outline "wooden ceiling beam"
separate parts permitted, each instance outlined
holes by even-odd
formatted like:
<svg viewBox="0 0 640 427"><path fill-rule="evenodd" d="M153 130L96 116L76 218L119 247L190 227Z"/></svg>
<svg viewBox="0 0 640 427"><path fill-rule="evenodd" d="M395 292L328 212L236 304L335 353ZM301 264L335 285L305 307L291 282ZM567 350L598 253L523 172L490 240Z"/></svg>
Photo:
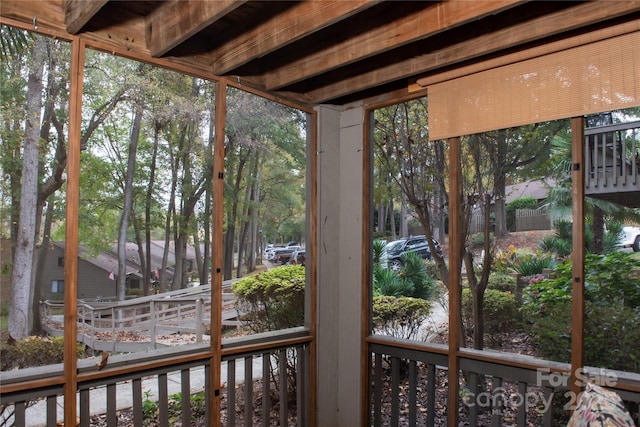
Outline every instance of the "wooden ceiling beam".
<svg viewBox="0 0 640 427"><path fill-rule="evenodd" d="M215 74L224 75L256 58L264 56L280 48L364 10L380 2L382 0L330 0L332 1L308 2L300 2L289 8L284 12L255 27L233 40L227 42L222 46L210 53L212 70Z"/></svg>
<svg viewBox="0 0 640 427"><path fill-rule="evenodd" d="M346 96L394 81L435 70L523 44L535 41L542 38L600 22L604 20L640 11L640 2L589 2L578 4L574 7L537 18L518 25L500 30L458 43L443 49L414 57L324 86L318 89L306 92L307 97L314 102L320 103Z"/></svg>
<svg viewBox="0 0 640 427"><path fill-rule="evenodd" d="M109 0L64 0L65 19L65 23L68 33L73 34L78 34L81 30L98 12Z"/></svg>
<svg viewBox="0 0 640 427"><path fill-rule="evenodd" d="M243 0L219 0L213 1L191 0L172 0L163 3L160 7L153 11L149 17L146 24L147 44L152 57L159 57L165 54L178 45L237 8L247 2Z"/></svg>
<svg viewBox="0 0 640 427"><path fill-rule="evenodd" d="M319 51L312 52L308 55L264 75L263 79L267 88L276 90L314 76L351 64L404 45L427 38L441 32L488 15L495 14L522 3L515 0L498 0L496 1L478 1L474 2L456 1L431 2L422 10L375 28Z"/></svg>

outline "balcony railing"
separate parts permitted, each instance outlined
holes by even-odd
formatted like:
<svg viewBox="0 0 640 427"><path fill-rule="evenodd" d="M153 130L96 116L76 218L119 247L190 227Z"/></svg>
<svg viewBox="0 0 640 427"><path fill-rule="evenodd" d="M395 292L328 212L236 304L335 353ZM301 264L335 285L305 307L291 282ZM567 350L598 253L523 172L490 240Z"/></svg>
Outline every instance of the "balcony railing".
<svg viewBox="0 0 640 427"><path fill-rule="evenodd" d="M585 190L587 196L615 202L630 207L640 207L640 121L627 123L594 127L585 129Z"/></svg>
<svg viewBox="0 0 640 427"><path fill-rule="evenodd" d="M463 349L459 351L460 381L459 415L461 424L472 426L535 425L550 427L559 416L569 416L568 407L576 403L568 393L570 365L514 354ZM370 426L425 425L446 425L448 368L447 345L425 344L376 336L368 338L371 361ZM616 378L615 384L603 382L620 395L625 402L634 402L636 413L640 399L640 374L615 371L606 371ZM602 371L598 369L586 369L583 378L602 380Z"/></svg>
<svg viewBox="0 0 640 427"><path fill-rule="evenodd" d="M213 388L209 384L211 354L207 345L202 344L176 349L163 349L142 353L111 356L105 369L97 370L95 359L79 361L78 378L79 426L96 425L96 420L107 426L118 426L118 413L129 409L133 426L143 426L150 406L158 409L154 416L159 426L169 426L177 413L183 425L192 425L191 399L181 398L200 393L206 403ZM308 388L309 344L311 339L302 327L290 330L230 340L223 344L222 363L221 414L210 414L208 405L204 405L204 425L209 425L209 417L220 417L224 426L273 425L274 419L278 425L308 425ZM62 364L0 373L0 381L2 385L0 425L31 426L38 425L55 426L61 424L63 416L63 387L65 381ZM170 407L174 407L174 413L169 412Z"/></svg>

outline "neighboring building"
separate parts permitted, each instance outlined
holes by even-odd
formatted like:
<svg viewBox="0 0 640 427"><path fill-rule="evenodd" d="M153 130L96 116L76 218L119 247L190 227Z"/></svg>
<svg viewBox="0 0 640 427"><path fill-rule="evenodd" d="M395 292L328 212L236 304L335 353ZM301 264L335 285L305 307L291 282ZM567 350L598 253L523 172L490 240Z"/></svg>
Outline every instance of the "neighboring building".
<svg viewBox="0 0 640 427"><path fill-rule="evenodd" d="M117 292L117 284L118 262L117 255L111 252L104 252L94 257L88 256L86 248L80 248L78 264L78 298L83 300L116 298ZM64 284L65 242L52 242L46 254L46 259L41 276L43 287L42 299L52 299L59 300L63 298L65 288ZM127 280L127 288L139 288L141 284L141 275L137 264L128 263L126 268Z"/></svg>
<svg viewBox="0 0 640 427"><path fill-rule="evenodd" d="M547 179L545 180L531 180L516 184L506 186L505 189L506 202L507 204L521 197L531 196L536 198L539 203L546 199L550 188L556 186L555 180L551 179Z"/></svg>

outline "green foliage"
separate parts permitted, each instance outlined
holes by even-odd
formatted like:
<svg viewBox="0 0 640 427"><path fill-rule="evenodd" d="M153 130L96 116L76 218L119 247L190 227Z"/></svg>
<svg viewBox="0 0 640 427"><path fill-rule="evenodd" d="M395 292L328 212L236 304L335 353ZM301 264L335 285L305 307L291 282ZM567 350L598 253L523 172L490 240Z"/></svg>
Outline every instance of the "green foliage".
<svg viewBox="0 0 640 427"><path fill-rule="evenodd" d="M482 233L478 233L471 235L469 239L469 244L472 249L478 249L483 247L484 245L484 234ZM490 233L490 239L493 239L493 233Z"/></svg>
<svg viewBox="0 0 640 427"><path fill-rule="evenodd" d="M506 204L506 214L507 230L515 230L515 215L517 209L538 209L538 203L537 199L533 196L522 196Z"/></svg>
<svg viewBox="0 0 640 427"><path fill-rule="evenodd" d="M156 401L151 400L152 392L147 389L144 393L144 397L142 409L143 413L143 425L150 425L155 418L157 414L158 410L158 405Z"/></svg>
<svg viewBox="0 0 640 427"><path fill-rule="evenodd" d="M386 243L383 241L377 239L373 241L373 262L375 263L379 263L382 252Z"/></svg>
<svg viewBox="0 0 640 427"><path fill-rule="evenodd" d="M379 296L385 295L398 297L403 296L427 299L433 298L437 292L437 284L435 278L429 274L425 262L420 256L415 253L408 253L404 255L402 267L399 271L383 268L380 264L374 264L373 279L373 294Z"/></svg>
<svg viewBox="0 0 640 427"><path fill-rule="evenodd" d="M507 273L516 272L523 276L530 276L542 273L544 269L551 269L555 267L556 262L551 252L544 252L536 250L520 249L510 246L507 250L501 251L495 255L493 264L494 270L503 273Z"/></svg>
<svg viewBox="0 0 640 427"><path fill-rule="evenodd" d="M244 278L234 283L232 289L237 297L237 305L240 312L245 314L243 321L247 326L255 332L262 332L283 329L303 325L304 318L305 268L299 265L291 265L272 269L265 272Z"/></svg>
<svg viewBox="0 0 640 427"><path fill-rule="evenodd" d="M375 332L400 338L409 339L413 339L417 338L422 324L428 318L431 306L430 302L420 298L385 296L378 296L373 298L373 328Z"/></svg>
<svg viewBox="0 0 640 427"><path fill-rule="evenodd" d="M487 337L492 344L499 344L502 336L506 332L514 330L518 324L516 321L517 315L516 303L514 295L510 292L505 292L494 289L486 289L484 296L483 304L484 312L484 323L485 333ZM467 329L472 327L474 323L473 318L471 290L465 287L462 291L462 311L463 321Z"/></svg>
<svg viewBox="0 0 640 427"><path fill-rule="evenodd" d="M126 288L125 293L126 291L126 296L135 297L140 297L144 296L144 290L140 288Z"/></svg>
<svg viewBox="0 0 640 427"><path fill-rule="evenodd" d="M434 278L429 275L424 260L417 254L413 252L408 252L403 257L403 266L399 273L400 277L409 281L413 284L414 289L412 294L407 296L426 299L431 299L436 293L436 282Z"/></svg>
<svg viewBox="0 0 640 427"><path fill-rule="evenodd" d="M640 261L631 254L620 252L616 252L606 255L588 254L585 258L585 363L592 366L632 371L637 371L640 365L640 349L637 345L640 335L637 326L640 319L640 277L638 273ZM525 288L521 312L527 321L532 341L542 356L559 361L568 362L570 358L570 310L566 310L570 304L573 278L571 261L556 266L553 279L548 279L531 285Z"/></svg>
<svg viewBox="0 0 640 427"><path fill-rule="evenodd" d="M531 276L541 274L546 269L552 269L555 267L556 263L554 259L550 253L530 252L529 253L525 253L518 257L512 267L514 271L518 273L522 276Z"/></svg>
<svg viewBox="0 0 640 427"><path fill-rule="evenodd" d="M550 236L543 239L543 240L539 245L539 249L546 252L550 252L556 254L557 257L564 258L571 254L572 248L572 242L569 240L564 240L554 236Z"/></svg>
<svg viewBox="0 0 640 427"><path fill-rule="evenodd" d="M572 250L572 222L564 220L556 220L555 225L556 231L554 236L545 238L539 245L539 249L546 252L554 253L557 257L564 258L570 255ZM607 224L607 228L604 233L603 238L602 253L607 254L617 251L619 236L622 229L621 223L612 221ZM584 236L586 246L585 248L587 253L593 252L594 242L593 230L587 226Z"/></svg>
<svg viewBox="0 0 640 427"><path fill-rule="evenodd" d="M414 293L415 288L412 282L406 278L401 277L398 273L390 269L383 268L379 264L375 264L373 279L373 283L374 295L379 296L391 296L395 297L410 296Z"/></svg>
<svg viewBox="0 0 640 427"><path fill-rule="evenodd" d="M13 345L6 346L2 351L1 363L0 370L4 371L6 370L17 369L41 366L59 363L63 363L64 345L63 337L43 337L33 336L18 341ZM83 346L79 342L76 347L77 357L80 358L83 356Z"/></svg>
<svg viewBox="0 0 640 427"><path fill-rule="evenodd" d="M489 277L487 289L491 289L503 292L509 292L514 293L516 288L516 278L509 274L502 273L496 272L492 272Z"/></svg>
<svg viewBox="0 0 640 427"><path fill-rule="evenodd" d="M158 412L158 402L152 400L152 392L147 389L144 393L143 408L143 425L148 426L156 425ZM168 415L170 425L174 425L180 422L182 410L182 393L175 393L169 396L168 407ZM205 391L190 395L190 400L191 416L194 421L204 416L206 408Z"/></svg>

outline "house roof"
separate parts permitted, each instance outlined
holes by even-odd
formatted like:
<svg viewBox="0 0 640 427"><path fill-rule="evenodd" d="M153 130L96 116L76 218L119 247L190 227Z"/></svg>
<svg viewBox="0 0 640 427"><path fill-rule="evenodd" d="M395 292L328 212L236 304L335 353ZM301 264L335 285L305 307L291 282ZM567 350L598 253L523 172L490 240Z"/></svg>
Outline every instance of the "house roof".
<svg viewBox="0 0 640 427"><path fill-rule="evenodd" d="M392 95L398 97L424 88L419 83L436 76L460 72L469 66L549 42L638 19L640 10L639 1L553 2L501 0L487 1L391 1L365 0L263 1L222 0L198 1L19 0L3 0L0 14L6 20L60 36L81 34L98 48L161 64L172 64L177 68L202 75L227 77L239 85L268 91L281 99L290 99L311 105L323 103L344 104L352 101Z"/></svg>
<svg viewBox="0 0 640 427"><path fill-rule="evenodd" d="M80 246L78 252L79 258L109 273L118 274L118 258L116 253L110 251L106 251L99 253L95 256L90 254L87 248ZM125 270L127 275L135 275L141 277L138 264L133 263L128 260ZM66 246L65 242L53 242L52 244L64 251Z"/></svg>
<svg viewBox="0 0 640 427"><path fill-rule="evenodd" d="M538 201L546 199L550 188L555 186L555 181L551 179L546 179L544 180L533 180L511 185L505 187L506 203L509 203L518 198L526 196L534 197Z"/></svg>

